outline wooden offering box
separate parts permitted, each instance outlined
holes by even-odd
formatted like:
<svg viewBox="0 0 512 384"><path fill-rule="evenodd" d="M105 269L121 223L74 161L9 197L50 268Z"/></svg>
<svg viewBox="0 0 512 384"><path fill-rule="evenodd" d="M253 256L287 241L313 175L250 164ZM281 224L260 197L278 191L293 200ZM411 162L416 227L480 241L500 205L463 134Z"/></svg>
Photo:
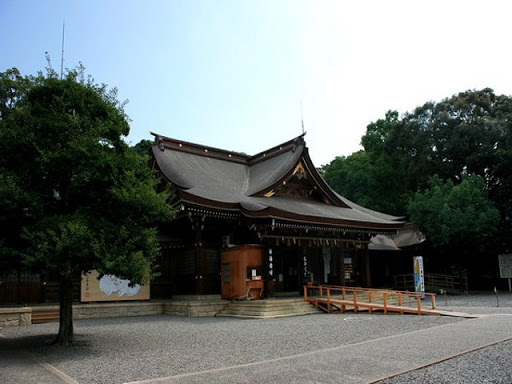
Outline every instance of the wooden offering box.
<svg viewBox="0 0 512 384"><path fill-rule="evenodd" d="M264 297L264 282L262 274L263 268L263 250L260 246L246 245L224 249L221 255L221 276L222 280L221 295L222 299L260 299Z"/></svg>

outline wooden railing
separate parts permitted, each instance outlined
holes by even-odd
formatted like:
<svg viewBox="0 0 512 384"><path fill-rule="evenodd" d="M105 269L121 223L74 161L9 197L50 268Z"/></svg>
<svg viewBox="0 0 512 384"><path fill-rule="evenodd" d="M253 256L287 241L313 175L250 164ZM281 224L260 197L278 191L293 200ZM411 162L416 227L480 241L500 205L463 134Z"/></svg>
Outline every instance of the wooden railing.
<svg viewBox="0 0 512 384"><path fill-rule="evenodd" d="M337 311L345 312L347 310L352 310L356 312L364 310L370 313L374 311L382 311L386 313L390 312L424 314L429 314L433 313L431 310L435 309L435 294L431 293L423 293L425 294L411 292L361 288L340 286L316 285L304 285L304 300L313 304L318 308L330 313Z"/></svg>
<svg viewBox="0 0 512 384"><path fill-rule="evenodd" d="M468 292L468 282L467 277L460 277L451 275L439 274L425 274L424 279L426 289L433 291L438 291L443 290L449 293L464 293ZM414 290L415 283L414 280L414 274L394 275L394 288L402 290L410 289Z"/></svg>

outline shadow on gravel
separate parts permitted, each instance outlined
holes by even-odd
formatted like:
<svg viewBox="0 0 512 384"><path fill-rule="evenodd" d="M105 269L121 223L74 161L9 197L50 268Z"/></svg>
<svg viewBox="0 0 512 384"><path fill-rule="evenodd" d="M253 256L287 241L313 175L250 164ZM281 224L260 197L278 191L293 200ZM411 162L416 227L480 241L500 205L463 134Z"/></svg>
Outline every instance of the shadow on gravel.
<svg viewBox="0 0 512 384"><path fill-rule="evenodd" d="M90 335L76 335L74 343L70 346L65 347L57 344L53 344L56 335L34 335L8 338L0 338L0 351L3 355L15 349L23 353L29 353L34 358L40 358L55 363L79 359L87 359L98 354L92 346L90 340Z"/></svg>
<svg viewBox="0 0 512 384"><path fill-rule="evenodd" d="M100 318L102 326L108 326L145 324L149 321L154 324L159 323L173 323L192 324L196 325L218 323L227 323L241 321L262 321L259 319L239 319L220 317L185 317L169 315L161 315L153 315L133 317L119 317L105 318L101 319ZM77 329L95 328L98 327L97 321L98 319L84 319L82 320L75 320L75 325L77 325Z"/></svg>

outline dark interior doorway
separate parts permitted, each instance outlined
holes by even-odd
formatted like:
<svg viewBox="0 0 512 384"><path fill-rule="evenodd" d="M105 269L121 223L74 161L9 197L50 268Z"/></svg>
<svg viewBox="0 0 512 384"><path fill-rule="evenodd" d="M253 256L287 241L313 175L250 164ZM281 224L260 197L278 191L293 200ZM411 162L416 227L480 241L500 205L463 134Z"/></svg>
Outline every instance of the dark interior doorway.
<svg viewBox="0 0 512 384"><path fill-rule="evenodd" d="M298 292L299 290L302 279L302 270L300 260L298 256L298 248L292 247L277 247L273 249L274 267L273 274L275 281L275 292Z"/></svg>

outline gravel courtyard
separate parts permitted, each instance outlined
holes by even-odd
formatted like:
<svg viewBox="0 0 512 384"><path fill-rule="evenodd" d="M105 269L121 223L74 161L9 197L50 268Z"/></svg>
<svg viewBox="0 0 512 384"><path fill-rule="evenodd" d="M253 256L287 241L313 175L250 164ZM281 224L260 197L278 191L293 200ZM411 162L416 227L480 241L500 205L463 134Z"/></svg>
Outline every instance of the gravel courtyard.
<svg viewBox="0 0 512 384"><path fill-rule="evenodd" d="M459 356L430 366L378 382L380 384L432 383L441 384L488 383L499 383L508 384L512 383L512 341L507 341ZM490 293L473 293L469 295L450 295L445 298L441 295L436 296L437 308L478 314L505 313L512 315L512 294L508 292L501 292L497 295ZM512 328L509 333L512 339Z"/></svg>
<svg viewBox="0 0 512 384"><path fill-rule="evenodd" d="M365 347L370 355L376 343L389 343L391 352L394 344L407 337L429 340L424 345L436 342L439 346L438 359L443 359L443 350L449 350L454 345L443 345L445 335L434 341L437 335L450 334L451 327L466 326L486 319L468 320L450 317L403 315L370 315L345 313L334 315L318 315L266 320L244 320L224 318L182 318L164 315L130 318L75 320L76 345L66 348L48 345L57 332L58 324L54 323L0 329L0 383L114 383L137 382L153 383L216 382L248 382L247 376L241 374L244 370L256 372L250 378L250 382L265 382L272 369L276 370L273 381L286 383L297 382L369 382L369 380L345 376L342 368L336 369L336 358L344 354L357 353L351 366L359 363L362 369L376 370L372 381L389 377L381 375L378 365L364 361ZM492 317L501 328L500 342L432 365L380 381L386 383L512 383L512 341L505 341L507 332L512 339L512 295L502 293L498 309L494 295L447 296L447 308L442 298L438 298L438 307L457 310L472 309L472 313L494 313L507 314ZM399 359L378 362L385 368L396 363L395 373L404 371ZM294 376L287 376L284 366L294 371ZM468 339L476 335L468 334Z"/></svg>

